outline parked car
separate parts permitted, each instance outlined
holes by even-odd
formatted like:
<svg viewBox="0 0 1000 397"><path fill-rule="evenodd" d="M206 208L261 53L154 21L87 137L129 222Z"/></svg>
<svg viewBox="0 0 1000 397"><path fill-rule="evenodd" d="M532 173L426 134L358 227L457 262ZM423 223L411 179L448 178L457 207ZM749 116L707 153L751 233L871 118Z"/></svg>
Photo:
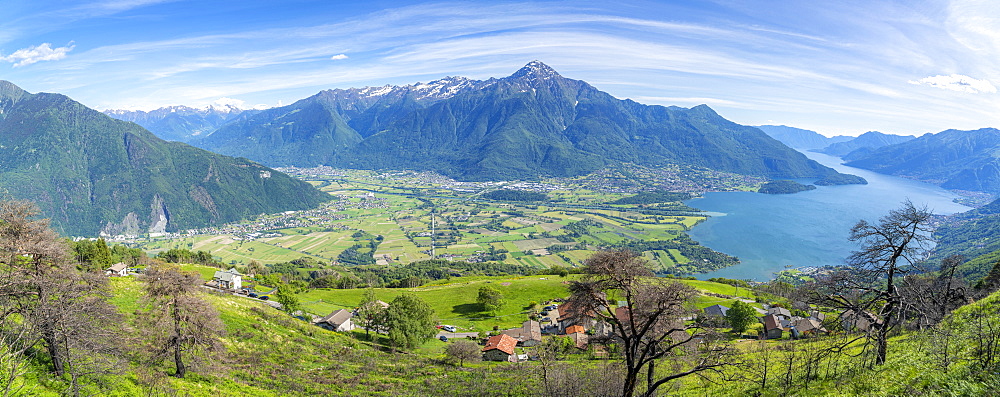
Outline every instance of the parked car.
<svg viewBox="0 0 1000 397"><path fill-rule="evenodd" d="M254 292L251 292L247 295L251 298L257 298L258 296L258 294Z"/></svg>
<svg viewBox="0 0 1000 397"><path fill-rule="evenodd" d="M269 296L265 295L259 297L260 300L269 300Z"/></svg>
<svg viewBox="0 0 1000 397"><path fill-rule="evenodd" d="M544 307L544 310L548 311L553 310L557 308L558 307L554 305L551 305Z"/></svg>
<svg viewBox="0 0 1000 397"><path fill-rule="evenodd" d="M445 325L441 327L444 330L448 332L456 332L456 327L455 327L451 325Z"/></svg>
<svg viewBox="0 0 1000 397"><path fill-rule="evenodd" d="M448 337L443 335L439 337L440 340L444 342L447 342L448 341Z"/></svg>

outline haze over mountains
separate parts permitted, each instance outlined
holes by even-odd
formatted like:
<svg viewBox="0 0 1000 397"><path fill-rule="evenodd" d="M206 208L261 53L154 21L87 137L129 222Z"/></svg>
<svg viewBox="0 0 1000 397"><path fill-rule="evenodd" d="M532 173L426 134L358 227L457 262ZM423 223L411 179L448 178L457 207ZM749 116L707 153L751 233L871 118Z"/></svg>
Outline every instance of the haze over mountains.
<svg viewBox="0 0 1000 397"><path fill-rule="evenodd" d="M873 150L887 146L915 139L913 136L905 136L886 134L875 131L870 131L850 140L843 142L833 143L819 151L833 156L849 158L863 156Z"/></svg>
<svg viewBox="0 0 1000 397"><path fill-rule="evenodd" d="M996 155L1000 150L1000 131L990 128L968 131L948 130L933 134L928 133L919 137L892 135L871 131L849 140L829 143L842 137L827 138L812 131L782 126L760 126L762 130L787 144L844 158L846 165L886 174L910 178L938 185L944 188L1000 194L1000 162Z"/></svg>
<svg viewBox="0 0 1000 397"><path fill-rule="evenodd" d="M905 136L886 134L875 131L869 131L857 137L841 136L827 137L814 131L785 126L763 125L757 127L770 136L793 148L824 153L839 157L843 157L854 151L860 150L865 153L870 150L913 139L913 136Z"/></svg>
<svg viewBox="0 0 1000 397"><path fill-rule="evenodd" d="M210 105L202 108L194 108L186 106L170 106L148 111L115 109L105 110L104 113L116 119L134 122L145 128L162 139L170 141L188 142L194 139L203 137L213 132L223 125L240 117L246 117L258 113L263 108L239 106L231 103L223 103Z"/></svg>
<svg viewBox="0 0 1000 397"><path fill-rule="evenodd" d="M768 135L790 147L803 150L810 150L821 149L835 143L844 142L854 139L849 136L840 136L828 137L817 132L783 125L762 125L757 127Z"/></svg>
<svg viewBox="0 0 1000 397"><path fill-rule="evenodd" d="M223 156L176 142L165 142L134 123L116 120L60 94L29 94L10 82L0 81L0 187L16 198L34 200L57 229L65 235L133 234L179 230L242 219L253 215L314 207L330 197L308 184L251 161Z"/></svg>
<svg viewBox="0 0 1000 397"><path fill-rule="evenodd" d="M700 166L721 171L778 178L823 177L837 173L809 159L754 128L727 121L705 105L690 108L649 106L613 97L582 81L565 78L543 63L535 61L507 77L482 81L451 77L425 84L328 90L284 107L270 109L226 125L205 138L191 143L224 154L249 158L273 166L306 166L329 165L348 168L433 170L460 180L534 179L546 176L571 176L585 174L621 161L652 167L669 163Z"/></svg>
<svg viewBox="0 0 1000 397"><path fill-rule="evenodd" d="M887 174L908 177L936 184L945 188L1000 193L1000 161L995 154L1000 152L1000 131L992 127L971 131L948 130L935 134L926 134L918 138L897 144L883 147L861 155L849 154L847 165Z"/></svg>

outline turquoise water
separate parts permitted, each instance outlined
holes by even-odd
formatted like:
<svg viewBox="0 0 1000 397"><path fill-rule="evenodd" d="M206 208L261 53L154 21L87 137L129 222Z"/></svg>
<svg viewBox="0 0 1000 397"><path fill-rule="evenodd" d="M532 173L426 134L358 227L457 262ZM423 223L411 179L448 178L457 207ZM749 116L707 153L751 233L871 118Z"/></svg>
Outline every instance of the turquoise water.
<svg viewBox="0 0 1000 397"><path fill-rule="evenodd" d="M918 206L926 205L934 214L948 214L965 211L968 207L952 202L956 195L937 186L841 165L839 158L817 153L803 152L810 158L841 172L862 176L868 180L869 185L821 186L814 190L787 195L772 195L743 192L706 193L704 197L686 201L688 205L716 214L693 229L690 234L693 239L708 247L741 258L741 264L702 275L698 278L722 277L766 281L776 272L790 267L836 265L843 264L844 260L857 245L847 239L851 227L861 219L875 221L892 209L899 208L904 200L908 199ZM813 182L809 180L800 180L803 184Z"/></svg>

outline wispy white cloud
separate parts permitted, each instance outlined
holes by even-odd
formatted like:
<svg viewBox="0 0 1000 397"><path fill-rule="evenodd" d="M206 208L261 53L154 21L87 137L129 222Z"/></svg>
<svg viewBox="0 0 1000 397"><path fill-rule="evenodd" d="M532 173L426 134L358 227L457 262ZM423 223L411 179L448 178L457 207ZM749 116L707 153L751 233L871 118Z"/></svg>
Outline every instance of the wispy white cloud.
<svg viewBox="0 0 1000 397"><path fill-rule="evenodd" d="M28 65L43 61L51 61L60 60L66 58L68 52L72 50L75 46L71 43L63 47L52 48L51 43L43 43L36 46L20 49L6 56L0 56L0 60L13 63L13 67L19 67Z"/></svg>
<svg viewBox="0 0 1000 397"><path fill-rule="evenodd" d="M334 55L329 59L334 60L339 60L348 59L348 56L345 54L341 53L341 54Z"/></svg>
<svg viewBox="0 0 1000 397"><path fill-rule="evenodd" d="M63 8L46 14L50 16L57 16L66 17L72 20L76 20L111 15L130 11L135 9L159 4L175 2L180 0L97 0L99 1L81 2L75 7Z"/></svg>
<svg viewBox="0 0 1000 397"><path fill-rule="evenodd" d="M922 79L909 81L910 84L919 85L926 85L947 90L971 93L996 93L997 89L990 81L983 79L976 79L968 76L957 74L939 75L926 77Z"/></svg>

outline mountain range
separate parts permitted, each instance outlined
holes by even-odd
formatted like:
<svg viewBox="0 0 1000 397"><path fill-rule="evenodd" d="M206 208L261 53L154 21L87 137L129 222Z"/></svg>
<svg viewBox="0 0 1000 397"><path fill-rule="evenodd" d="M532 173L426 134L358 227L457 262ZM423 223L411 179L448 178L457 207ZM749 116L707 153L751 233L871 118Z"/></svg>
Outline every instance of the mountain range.
<svg viewBox="0 0 1000 397"><path fill-rule="evenodd" d="M926 134L918 138L880 148L855 156L852 152L846 165L870 170L881 173L912 178L939 185L943 188L1000 193L1000 159L996 156L1000 151L1000 131L991 127L972 131L949 130L934 134Z"/></svg>
<svg viewBox="0 0 1000 397"><path fill-rule="evenodd" d="M534 61L507 77L484 80L450 77L424 84L327 90L287 106L274 108L230 122L205 138L194 140L192 144L226 155L245 157L272 166L310 166L327 165L347 168L432 170L460 180L534 179L547 176L579 176L619 162L650 166L669 164L693 165L721 171L778 178L819 178L837 174L752 127L729 122L705 105L690 108L651 106L615 98L583 81L566 78L541 62Z"/></svg>
<svg viewBox="0 0 1000 397"><path fill-rule="evenodd" d="M828 137L814 131L781 125L762 125L757 127L768 135L792 148L804 150L815 150L822 149L832 144L849 141L854 138L847 136L840 136Z"/></svg>
<svg viewBox="0 0 1000 397"><path fill-rule="evenodd" d="M847 159L849 155L860 157L874 149L914 139L914 136L905 136L886 134L875 131L870 131L856 137L842 136L827 137L814 131L781 125L763 125L757 127L770 136L793 148L828 154Z"/></svg>
<svg viewBox="0 0 1000 397"><path fill-rule="evenodd" d="M827 154L843 158L846 160L862 157L874 150L883 147L915 139L915 136L904 136L888 134L875 131L870 131L850 140L842 142L833 143L818 151Z"/></svg>
<svg viewBox="0 0 1000 397"><path fill-rule="evenodd" d="M257 214L311 208L328 199L328 195L303 182L251 161L223 156L177 142L165 142L135 123L116 120L60 94L41 93L31 94L6 81L0 81L0 187L15 198L35 200L57 230L65 235L92 236L99 234L132 234L180 230L242 219Z"/></svg>
<svg viewBox="0 0 1000 397"><path fill-rule="evenodd" d="M145 128L162 139L170 141L189 142L194 139L206 136L225 124L235 120L240 117L247 117L257 113L263 109L251 107L243 107L232 104L214 104L200 108L194 108L186 106L170 106L148 111L115 109L105 110L104 113L116 119L133 122Z"/></svg>

